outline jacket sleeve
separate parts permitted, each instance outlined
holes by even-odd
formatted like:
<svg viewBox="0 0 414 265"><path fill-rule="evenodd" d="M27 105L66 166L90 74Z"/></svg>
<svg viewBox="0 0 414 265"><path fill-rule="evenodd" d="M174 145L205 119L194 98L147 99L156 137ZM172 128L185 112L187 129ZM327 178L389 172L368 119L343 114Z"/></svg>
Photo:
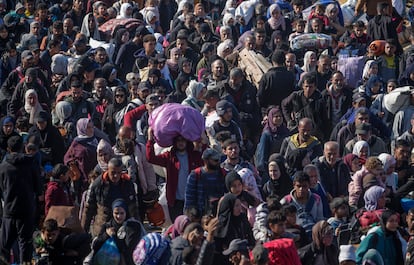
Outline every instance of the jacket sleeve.
<svg viewBox="0 0 414 265"><path fill-rule="evenodd" d="M142 105L127 112L124 116L124 125L131 128L135 128L135 124L138 119L145 113L146 109L145 104Z"/></svg>
<svg viewBox="0 0 414 265"><path fill-rule="evenodd" d="M86 232L89 232L89 229L91 224L92 218L96 215L97 211L97 204L96 195L97 197L96 190L96 184L94 183L90 188L89 193L88 191L84 210L82 216L81 225Z"/></svg>
<svg viewBox="0 0 414 265"><path fill-rule="evenodd" d="M168 163L168 157L170 153L169 151L166 152L162 154L158 155L155 154L154 145L154 141L147 141L146 146L146 156L149 163L157 165L164 167L167 167Z"/></svg>
<svg viewBox="0 0 414 265"><path fill-rule="evenodd" d="M187 179L187 184L185 190L185 198L184 209L188 209L190 207L194 207L198 208L197 199L197 185L196 174L193 172L191 172Z"/></svg>
<svg viewBox="0 0 414 265"><path fill-rule="evenodd" d="M51 207L51 206L56 205L54 198L55 197L54 195L56 188L52 186L53 187L48 187L45 193L45 216L47 216L48 212Z"/></svg>
<svg viewBox="0 0 414 265"><path fill-rule="evenodd" d="M361 265L363 257L366 253L371 247L372 242L371 242L373 237L374 237L375 232L368 234L361 242L359 246L356 251L356 264ZM377 236L376 234L375 236Z"/></svg>
<svg viewBox="0 0 414 265"><path fill-rule="evenodd" d="M15 117L19 109L20 109L22 100L21 99L21 92L20 94L21 88L21 84L20 84L16 86L16 89L15 89L10 102L9 102L7 110L8 114L9 115Z"/></svg>
<svg viewBox="0 0 414 265"><path fill-rule="evenodd" d="M196 265L211 265L213 264L214 256L215 246L214 242L209 242L206 240L204 240L200 249L200 250L196 263Z"/></svg>
<svg viewBox="0 0 414 265"><path fill-rule="evenodd" d="M291 114L293 110L292 102L294 98L295 94L293 91L287 98L283 99L281 104L282 110L282 112L287 123L288 122L292 120L291 115Z"/></svg>

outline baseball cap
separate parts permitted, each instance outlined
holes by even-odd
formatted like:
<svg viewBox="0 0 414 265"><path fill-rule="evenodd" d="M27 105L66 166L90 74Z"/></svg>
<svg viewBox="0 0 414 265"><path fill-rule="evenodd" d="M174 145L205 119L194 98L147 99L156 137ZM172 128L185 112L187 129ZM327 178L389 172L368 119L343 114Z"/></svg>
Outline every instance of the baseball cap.
<svg viewBox="0 0 414 265"><path fill-rule="evenodd" d="M205 160L211 159L216 160L220 160L221 157L219 152L214 149L210 148L207 148L202 154L202 159Z"/></svg>
<svg viewBox="0 0 414 265"><path fill-rule="evenodd" d="M203 44L200 52L202 53L206 53L214 50L214 45L211 43L207 42Z"/></svg>
<svg viewBox="0 0 414 265"><path fill-rule="evenodd" d="M246 250L247 252L247 240L235 239L231 241L229 246L228 249L225 250L221 253L226 256L227 256L233 253L242 250Z"/></svg>
<svg viewBox="0 0 414 265"><path fill-rule="evenodd" d="M352 98L353 98L353 102L356 103L357 103L363 100L366 100L363 94L361 93L355 93Z"/></svg>
<svg viewBox="0 0 414 265"><path fill-rule="evenodd" d="M360 123L362 124L358 124L356 127L355 133L357 134L361 134L365 135L366 134L370 131L371 131L371 124L369 123Z"/></svg>
<svg viewBox="0 0 414 265"><path fill-rule="evenodd" d="M147 89L149 90L150 89L147 85L146 82L140 82L138 86L138 89L139 91Z"/></svg>
<svg viewBox="0 0 414 265"><path fill-rule="evenodd" d="M222 100L218 102L217 101L216 107L216 111L218 116L224 115L228 108L231 108L230 102L226 100Z"/></svg>
<svg viewBox="0 0 414 265"><path fill-rule="evenodd" d="M33 59L33 55L31 51L29 50L24 50L21 54L21 58L24 59L28 59L26 60L30 59Z"/></svg>

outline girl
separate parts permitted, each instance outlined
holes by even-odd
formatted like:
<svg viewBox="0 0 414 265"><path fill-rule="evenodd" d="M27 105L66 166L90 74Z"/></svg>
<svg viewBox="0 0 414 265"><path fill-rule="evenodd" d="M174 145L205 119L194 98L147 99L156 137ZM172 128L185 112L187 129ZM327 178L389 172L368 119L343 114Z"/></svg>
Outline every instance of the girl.
<svg viewBox="0 0 414 265"><path fill-rule="evenodd" d="M187 97L183 100L184 101L180 104L189 106L197 110L201 111L204 104L202 100L203 98L204 92L206 91L206 87L203 83L192 80L191 80L186 90L186 93Z"/></svg>
<svg viewBox="0 0 414 265"><path fill-rule="evenodd" d="M51 206L73 206L74 201L71 195L70 188L70 180L72 176L72 172L70 171L68 167L60 163L55 165L52 171L51 178L47 185L47 188L45 194L45 215L46 217Z"/></svg>
<svg viewBox="0 0 414 265"><path fill-rule="evenodd" d="M362 164L365 164L366 159L369 157L370 153L369 146L367 142L362 140L357 142L356 142L351 153L358 156Z"/></svg>
<svg viewBox="0 0 414 265"><path fill-rule="evenodd" d="M274 160L270 161L268 167L269 177L270 177L269 181L264 184L263 189L263 195L265 199L271 195L276 195L280 198L282 198L286 195L290 193L293 188L292 182L289 176L286 172L286 168L285 168L283 159Z"/></svg>
<svg viewBox="0 0 414 265"><path fill-rule="evenodd" d="M281 10L278 4L273 4L269 7L269 11L270 17L266 23L265 22L265 27L267 38L268 39L269 39L274 31L279 30L280 30L284 39L286 39L288 33L292 32L289 28L289 23L286 22L284 17L281 12Z"/></svg>
<svg viewBox="0 0 414 265"><path fill-rule="evenodd" d="M228 191L233 194L237 196L237 197L240 201L242 205L242 213L243 213L247 214L247 210L249 206L256 207L260 204L260 199L256 197L252 194L248 192L243 189L243 181L240 175L235 171L231 171L226 175L225 180L225 184Z"/></svg>
<svg viewBox="0 0 414 265"><path fill-rule="evenodd" d="M358 155L352 154L348 154L343 157L343 160L346 165L347 165L350 171L350 176L352 177L354 173L361 169L361 165L362 166L359 158Z"/></svg>
<svg viewBox="0 0 414 265"><path fill-rule="evenodd" d="M398 179L398 175L395 171L396 166L396 162L395 158L391 155L386 153L383 153L378 156L378 158L383 164L385 176L385 185L390 188L393 193L395 193L397 189Z"/></svg>

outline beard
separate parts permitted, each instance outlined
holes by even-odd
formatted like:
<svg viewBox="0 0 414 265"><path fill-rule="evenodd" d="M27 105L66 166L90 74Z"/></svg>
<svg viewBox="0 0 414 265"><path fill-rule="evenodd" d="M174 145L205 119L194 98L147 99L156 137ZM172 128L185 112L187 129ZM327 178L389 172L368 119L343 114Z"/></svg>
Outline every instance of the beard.
<svg viewBox="0 0 414 265"><path fill-rule="evenodd" d="M206 167L207 167L208 170L219 170L220 168L220 163L216 164L207 163Z"/></svg>

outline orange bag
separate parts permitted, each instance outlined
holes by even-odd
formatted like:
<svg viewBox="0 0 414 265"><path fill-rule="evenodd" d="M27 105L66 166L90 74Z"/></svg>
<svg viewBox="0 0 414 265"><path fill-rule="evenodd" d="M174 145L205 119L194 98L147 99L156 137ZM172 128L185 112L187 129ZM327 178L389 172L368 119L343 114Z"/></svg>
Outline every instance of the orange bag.
<svg viewBox="0 0 414 265"><path fill-rule="evenodd" d="M385 44L386 44L385 40L376 40L371 42L368 48L370 53L371 53L376 56L380 56L380 55L384 54L385 48Z"/></svg>
<svg viewBox="0 0 414 265"><path fill-rule="evenodd" d="M155 202L153 206L153 207L147 209L146 213L147 213L148 222L155 226L159 226L165 223L165 218L163 210L161 205L157 202Z"/></svg>

